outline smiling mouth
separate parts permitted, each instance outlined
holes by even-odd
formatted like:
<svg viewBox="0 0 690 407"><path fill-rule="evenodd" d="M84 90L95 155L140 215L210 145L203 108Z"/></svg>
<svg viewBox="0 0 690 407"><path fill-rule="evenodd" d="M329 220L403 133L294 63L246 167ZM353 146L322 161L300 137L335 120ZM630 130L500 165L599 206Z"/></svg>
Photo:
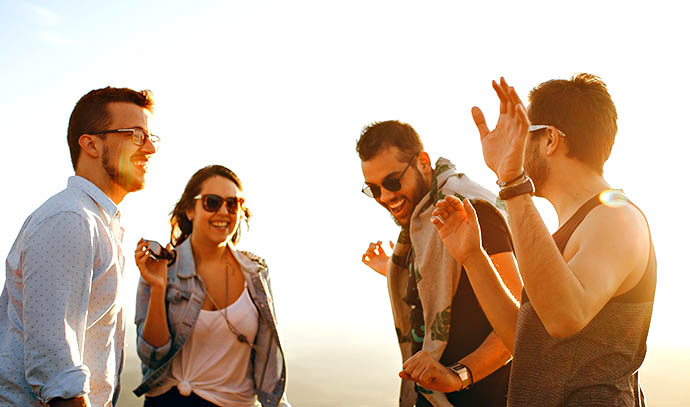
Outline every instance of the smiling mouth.
<svg viewBox="0 0 690 407"><path fill-rule="evenodd" d="M135 160L132 160L133 165L137 168L141 169L142 171L146 172L148 168L148 160L144 160L139 159Z"/></svg>
<svg viewBox="0 0 690 407"><path fill-rule="evenodd" d="M217 222L211 222L211 226L216 227L214 228L226 229L229 225L230 223L226 221L227 222L221 222L215 221Z"/></svg>
<svg viewBox="0 0 690 407"><path fill-rule="evenodd" d="M404 198L399 198L401 199L397 199L392 202L387 204L387 207L389 210L394 216L398 216L402 212L406 199Z"/></svg>

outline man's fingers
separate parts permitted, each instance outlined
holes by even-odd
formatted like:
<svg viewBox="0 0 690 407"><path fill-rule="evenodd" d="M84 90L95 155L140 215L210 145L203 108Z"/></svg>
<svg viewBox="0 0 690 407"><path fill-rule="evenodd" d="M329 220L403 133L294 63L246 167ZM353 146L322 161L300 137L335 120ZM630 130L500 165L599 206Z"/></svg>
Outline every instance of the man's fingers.
<svg viewBox="0 0 690 407"><path fill-rule="evenodd" d="M478 222L476 212L474 208L469 199L466 198L463 203L465 214L466 212L468 219L472 222L470 223L477 224Z"/></svg>
<svg viewBox="0 0 690 407"><path fill-rule="evenodd" d="M461 199L453 195L447 195L444 200L447 204L448 203L451 208L458 210L458 209L462 209L462 204Z"/></svg>
<svg viewBox="0 0 690 407"><path fill-rule="evenodd" d="M505 89L504 90L503 84L504 80L501 77L501 84L496 83L496 81L492 81L492 85L500 101L500 114L503 114L507 112L509 99Z"/></svg>
<svg viewBox="0 0 690 407"><path fill-rule="evenodd" d="M475 106L471 110L473 119L478 129L481 139L490 132L486 124L485 118L482 112L479 108Z"/></svg>

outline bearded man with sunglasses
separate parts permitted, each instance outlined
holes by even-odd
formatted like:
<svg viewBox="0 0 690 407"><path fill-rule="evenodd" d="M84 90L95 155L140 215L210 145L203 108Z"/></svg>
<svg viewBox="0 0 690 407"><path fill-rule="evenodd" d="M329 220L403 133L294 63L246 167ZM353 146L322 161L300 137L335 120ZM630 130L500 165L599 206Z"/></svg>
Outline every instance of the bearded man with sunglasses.
<svg viewBox="0 0 690 407"><path fill-rule="evenodd" d="M457 262L444 246L431 221L434 204L448 195L472 199L478 206L483 245L496 265L504 282L516 296L521 288L512 251L512 243L506 222L496 206L499 202L494 194L470 180L466 175L455 173L455 166L441 157L433 167L416 131L408 124L397 121L386 121L373 124L365 128L357 144L366 186L361 190L388 210L402 230L389 260L380 250L366 252L361 260L376 270L385 262L386 267L377 271L387 276L393 315L404 365L428 358L453 367L461 386L458 391L443 393L424 389L405 379L401 384L400 406L490 406L505 405L508 383L510 354L494 333L473 292L462 264ZM401 371L401 378L408 379L407 375Z"/></svg>
<svg viewBox="0 0 690 407"><path fill-rule="evenodd" d="M119 292L122 286L124 257L121 248L123 230L120 225L120 213L117 206L127 194L143 188L149 159L156 151L157 137L148 133L148 119L154 107L151 92L109 87L89 92L78 101L70 117L67 139L75 175L69 178L66 189L52 197L30 215L24 224L8 256L5 287L0 298L0 404L19 406L113 406L117 401L124 356L124 317Z"/></svg>

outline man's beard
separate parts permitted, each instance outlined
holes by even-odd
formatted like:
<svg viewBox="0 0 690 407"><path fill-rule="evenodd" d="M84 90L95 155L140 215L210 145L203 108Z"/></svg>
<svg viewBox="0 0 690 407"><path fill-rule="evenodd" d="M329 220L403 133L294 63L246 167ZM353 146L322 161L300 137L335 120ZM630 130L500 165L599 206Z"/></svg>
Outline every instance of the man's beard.
<svg viewBox="0 0 690 407"><path fill-rule="evenodd" d="M534 185L535 191L535 195L538 195L542 189L548 175L548 165L545 158L539 153L539 143L533 140L528 143L526 154L525 167L525 172L531 179Z"/></svg>
<svg viewBox="0 0 690 407"><path fill-rule="evenodd" d="M120 169L126 164L122 160L118 160L118 169L111 165L111 155L108 147L106 144L101 158L101 163L104 170L110 179L114 184L119 186L128 192L138 191L144 187L141 184L136 182L135 178L129 176Z"/></svg>
<svg viewBox="0 0 690 407"><path fill-rule="evenodd" d="M411 201L413 208L413 212L417 205L430 190L425 186L424 179L421 173L416 167L411 167L414 171L415 177L415 186L412 192ZM389 214L397 226L404 227L396 217L389 211ZM412 213L409 218L407 227L409 227L409 220L411 220Z"/></svg>

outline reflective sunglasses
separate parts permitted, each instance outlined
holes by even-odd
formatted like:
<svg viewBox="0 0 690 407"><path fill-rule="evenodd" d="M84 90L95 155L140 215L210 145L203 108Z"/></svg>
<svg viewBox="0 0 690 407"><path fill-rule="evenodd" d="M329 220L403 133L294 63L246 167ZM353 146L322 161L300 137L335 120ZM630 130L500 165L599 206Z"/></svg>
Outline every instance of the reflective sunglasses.
<svg viewBox="0 0 690 407"><path fill-rule="evenodd" d="M98 132L90 132L86 133L96 135L114 133L132 133L126 136L131 136L132 143L138 146L143 146L148 138L154 146L154 147L158 148L158 143L160 142L160 138L156 135L147 133L141 128L125 128L121 129L115 129Z"/></svg>
<svg viewBox="0 0 690 407"><path fill-rule="evenodd" d="M213 213L218 211L225 201L229 214L235 214L238 212L239 208L244 202L244 198L232 197L223 198L218 195L214 194L209 194L201 195L201 194L194 197L194 200L201 199L203 209L209 212Z"/></svg>
<svg viewBox="0 0 690 407"><path fill-rule="evenodd" d="M416 158L419 153L418 151L412 158L408 163L404 170L397 177L389 176L382 181L381 186L387 190L393 192L398 192L401 188L401 183L400 181L409 167ZM363 188L362 187L362 192L369 197L377 199L381 196L381 188L377 185L365 184Z"/></svg>

